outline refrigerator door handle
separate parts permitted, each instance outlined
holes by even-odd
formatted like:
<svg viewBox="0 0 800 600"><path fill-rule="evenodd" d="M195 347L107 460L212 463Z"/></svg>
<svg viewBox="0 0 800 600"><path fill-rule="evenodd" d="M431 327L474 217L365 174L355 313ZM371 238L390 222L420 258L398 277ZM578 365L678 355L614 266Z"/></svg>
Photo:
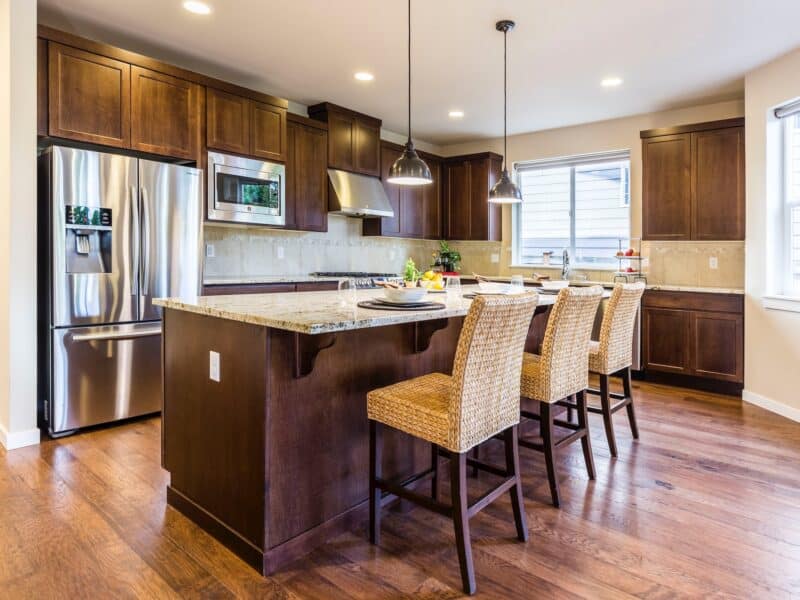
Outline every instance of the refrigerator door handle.
<svg viewBox="0 0 800 600"><path fill-rule="evenodd" d="M157 326L144 329L139 329L131 331L117 332L115 333L101 332L81 334L72 334L70 339L74 342L104 341L109 340L118 340L133 339L161 335L162 331L160 323Z"/></svg>
<svg viewBox="0 0 800 600"><path fill-rule="evenodd" d="M142 237L143 270L142 279L142 295L149 296L150 270L150 263L151 259L150 254L150 244L151 233L149 201L146 187L141 187L142 203L143 230Z"/></svg>
<svg viewBox="0 0 800 600"><path fill-rule="evenodd" d="M140 257L140 239L139 206L138 189L135 185L130 187L131 202L130 206L131 230L130 238L131 250L131 264L130 275L131 295L135 296L139 294L138 287L138 276Z"/></svg>

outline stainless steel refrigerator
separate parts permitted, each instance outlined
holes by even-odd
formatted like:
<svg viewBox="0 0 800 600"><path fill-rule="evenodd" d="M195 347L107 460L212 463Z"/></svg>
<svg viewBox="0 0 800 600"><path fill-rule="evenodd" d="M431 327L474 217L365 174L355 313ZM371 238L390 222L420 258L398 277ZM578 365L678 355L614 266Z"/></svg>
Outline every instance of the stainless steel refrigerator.
<svg viewBox="0 0 800 600"><path fill-rule="evenodd" d="M40 233L48 246L40 266L40 327L44 328L41 368L49 374L42 386L41 417L52 435L63 435L76 429L161 410L161 308L152 305L153 298L199 294L202 269L202 171L193 168L83 149L51 147L40 156Z"/></svg>

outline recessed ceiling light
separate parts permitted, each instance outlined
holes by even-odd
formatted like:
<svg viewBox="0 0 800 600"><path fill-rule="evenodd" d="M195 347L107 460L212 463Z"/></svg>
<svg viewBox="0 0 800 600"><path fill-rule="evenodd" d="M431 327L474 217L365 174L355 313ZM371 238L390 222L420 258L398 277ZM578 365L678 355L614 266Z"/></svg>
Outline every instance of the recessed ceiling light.
<svg viewBox="0 0 800 600"><path fill-rule="evenodd" d="M371 73L363 71L359 71L361 72L356 72L354 75L355 79L359 80L360 81L371 81L374 79L374 75Z"/></svg>
<svg viewBox="0 0 800 600"><path fill-rule="evenodd" d="M452 119L460 119L464 117L464 112L460 110L451 110L453 111L449 111L448 116Z"/></svg>
<svg viewBox="0 0 800 600"><path fill-rule="evenodd" d="M623 80L618 77L607 77L602 80L601 83L602 86L608 88L612 87L616 87L622 84Z"/></svg>
<svg viewBox="0 0 800 600"><path fill-rule="evenodd" d="M187 0L183 2L183 8L186 10L195 14L203 15L207 15L211 13L211 7L206 3L195 0Z"/></svg>

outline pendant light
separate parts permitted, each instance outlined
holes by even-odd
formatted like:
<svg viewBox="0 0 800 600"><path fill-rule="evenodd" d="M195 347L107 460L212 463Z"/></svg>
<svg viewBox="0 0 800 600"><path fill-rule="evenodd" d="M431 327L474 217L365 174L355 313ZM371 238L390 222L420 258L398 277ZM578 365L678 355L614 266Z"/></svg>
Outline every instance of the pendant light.
<svg viewBox="0 0 800 600"><path fill-rule="evenodd" d="M492 188L489 193L489 203L506 204L520 203L522 199L521 193L519 189L513 182L509 175L507 167L507 109L508 105L507 94L508 87L507 82L507 33L514 28L515 22L508 20L501 20L496 23L496 30L503 32L504 36L504 139L503 170L500 178Z"/></svg>
<svg viewBox="0 0 800 600"><path fill-rule="evenodd" d="M391 167L387 178L388 182L401 185L420 185L432 183L433 179L428 165L418 156L411 138L411 0L408 0L408 139L402 154Z"/></svg>

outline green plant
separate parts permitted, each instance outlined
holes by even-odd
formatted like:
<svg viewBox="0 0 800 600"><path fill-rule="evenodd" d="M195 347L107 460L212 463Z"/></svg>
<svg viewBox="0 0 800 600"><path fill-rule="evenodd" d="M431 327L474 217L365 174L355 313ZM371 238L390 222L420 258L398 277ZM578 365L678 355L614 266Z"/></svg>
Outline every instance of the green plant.
<svg viewBox="0 0 800 600"><path fill-rule="evenodd" d="M439 243L439 264L448 271L456 271L460 269L461 256L458 251L450 247L447 241L441 240Z"/></svg>
<svg viewBox="0 0 800 600"><path fill-rule="evenodd" d="M416 282L420 276L420 272L417 268L412 258L408 258L405 264L403 277L404 281L411 282Z"/></svg>

